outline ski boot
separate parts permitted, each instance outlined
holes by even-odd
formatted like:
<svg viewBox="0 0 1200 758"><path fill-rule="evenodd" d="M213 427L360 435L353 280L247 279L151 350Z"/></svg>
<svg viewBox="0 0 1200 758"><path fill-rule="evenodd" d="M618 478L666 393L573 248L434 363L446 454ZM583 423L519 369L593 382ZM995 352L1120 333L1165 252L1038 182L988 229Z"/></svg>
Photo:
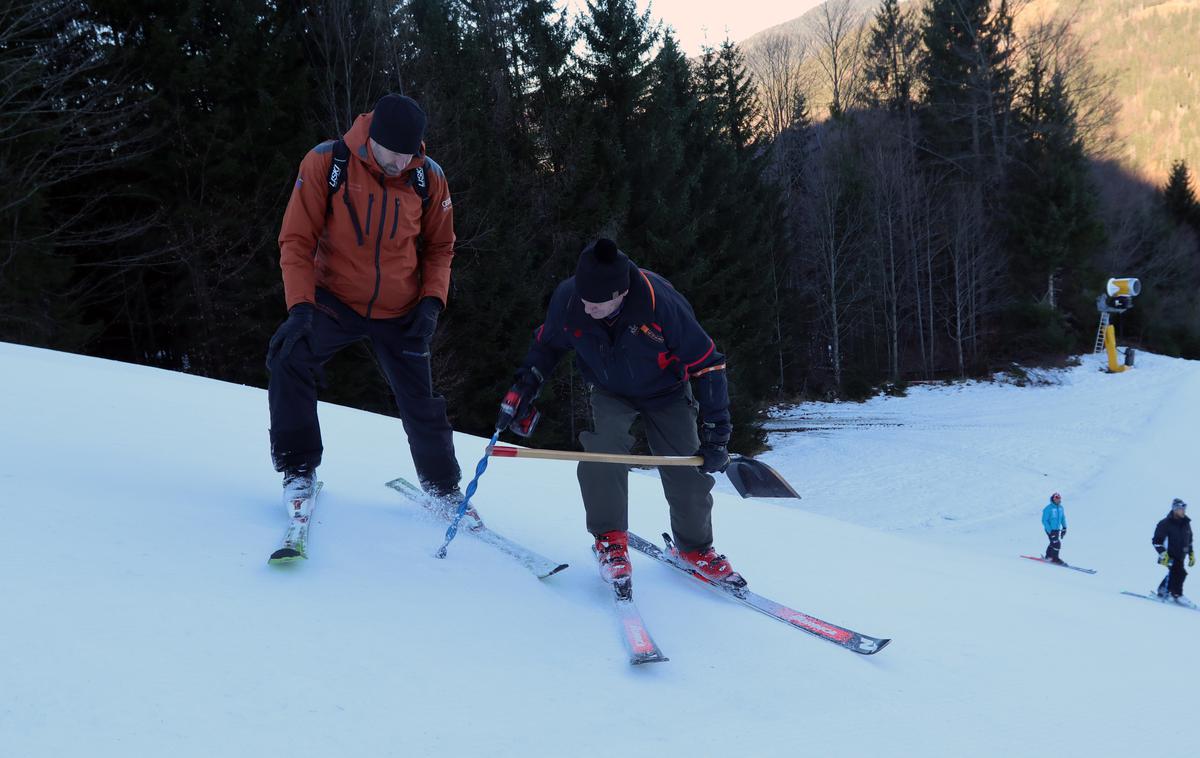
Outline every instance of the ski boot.
<svg viewBox="0 0 1200 758"><path fill-rule="evenodd" d="M733 570L726 556L718 554L713 547L691 551L682 551L672 545L670 552L673 558L687 566L694 569L707 578L720 584L736 589L747 587L747 581L739 574Z"/></svg>

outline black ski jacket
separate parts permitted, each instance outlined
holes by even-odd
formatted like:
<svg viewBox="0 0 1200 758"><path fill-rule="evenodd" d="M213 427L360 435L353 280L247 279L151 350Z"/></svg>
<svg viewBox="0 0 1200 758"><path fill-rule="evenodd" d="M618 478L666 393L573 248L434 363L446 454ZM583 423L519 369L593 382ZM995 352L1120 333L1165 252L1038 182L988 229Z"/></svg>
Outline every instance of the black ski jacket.
<svg viewBox="0 0 1200 758"><path fill-rule="evenodd" d="M630 263L630 289L612 329L587 315L575 290L574 276L561 282L552 296L544 323L536 330L523 366L536 367L543 376L549 376L560 359L569 351L574 349L584 380L608 392L632 400L636 406L654 407L678 396L690 379L703 421L728 426L730 418L725 358L698 322L690 304L665 278Z"/></svg>
<svg viewBox="0 0 1200 758"><path fill-rule="evenodd" d="M1173 560L1179 561L1192 552L1193 542L1193 536L1189 517L1176 518L1171 514L1157 523L1153 538L1153 545L1160 554L1165 550Z"/></svg>

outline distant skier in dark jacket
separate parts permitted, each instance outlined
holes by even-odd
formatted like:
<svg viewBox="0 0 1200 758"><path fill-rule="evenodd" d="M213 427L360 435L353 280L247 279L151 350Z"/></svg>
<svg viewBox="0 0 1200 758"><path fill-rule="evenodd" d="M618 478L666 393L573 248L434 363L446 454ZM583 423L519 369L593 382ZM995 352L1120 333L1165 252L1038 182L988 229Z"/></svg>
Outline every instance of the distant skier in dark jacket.
<svg viewBox="0 0 1200 758"><path fill-rule="evenodd" d="M574 276L560 283L553 295L543 324L535 331L530 349L502 406L502 423L523 436L530 434L537 417L532 405L544 381L568 352L574 351L577 365L589 387L593 427L579 436L585 451L604 453L628 453L635 442L629 431L640 415L651 451L656 455L701 455L704 463L697 467L660 467L660 477L669 506L677 556L708 577L733 586L745 586L745 581L712 546L713 472L724 471L730 461L727 448L731 427L724 357L699 323L690 304L666 279L631 262L612 240L600 239L588 245L580 255ZM593 535L602 577L615 584L628 584L628 465L582 461L577 467L588 531Z"/></svg>
<svg viewBox="0 0 1200 758"><path fill-rule="evenodd" d="M1059 564L1065 564L1058 555L1061 547L1061 540L1066 537L1067 525L1064 509L1061 504L1062 498L1060 493L1054 492L1051 497L1050 501L1044 508L1042 514L1042 522L1044 530L1049 540L1049 544L1045 556L1046 560Z"/></svg>
<svg viewBox="0 0 1200 758"><path fill-rule="evenodd" d="M1186 502L1177 498L1173 500L1171 512L1157 524L1153 538L1153 544L1159 555L1159 563L1169 568L1169 572L1157 589L1157 593L1160 598L1169 599L1181 604L1191 605L1191 601L1182 596L1183 584L1188 572L1182 566L1186 555L1189 567L1194 566L1193 537L1189 519L1186 515Z"/></svg>

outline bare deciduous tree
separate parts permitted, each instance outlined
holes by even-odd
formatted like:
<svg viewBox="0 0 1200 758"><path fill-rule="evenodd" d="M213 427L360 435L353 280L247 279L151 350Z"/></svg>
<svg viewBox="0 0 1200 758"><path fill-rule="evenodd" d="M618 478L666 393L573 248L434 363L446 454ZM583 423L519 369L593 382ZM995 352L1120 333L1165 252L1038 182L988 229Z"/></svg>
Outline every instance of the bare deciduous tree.
<svg viewBox="0 0 1200 758"><path fill-rule="evenodd" d="M859 305L865 297L861 240L866 224L866 211L860 202L847 169L849 162L840 143L840 135L827 140L818 159L812 162L807 172L804 198L805 210L805 246L800 250L805 266L805 285L818 307L826 352L835 385L840 392L843 385L845 362L844 341L854 326Z"/></svg>
<svg viewBox="0 0 1200 758"><path fill-rule="evenodd" d="M810 27L815 39L814 57L830 90L830 114L835 117L841 115L858 100L862 82L862 55L865 26L863 16L856 11L852 0L829 0L820 7L810 23Z"/></svg>
<svg viewBox="0 0 1200 758"><path fill-rule="evenodd" d="M808 53L807 46L803 40L793 35L783 34L771 34L752 50L748 63L750 72L757 86L758 96L763 112L762 130L769 139L777 138L792 122L796 109L806 85L802 72L802 66Z"/></svg>
<svg viewBox="0 0 1200 758"><path fill-rule="evenodd" d="M396 35L398 21L394 16L396 5L385 0L318 0L304 9L306 47L316 63L312 69L320 75L315 99L319 104L320 121L340 135L348 130L356 114L370 109L374 105L373 99L386 92L404 90L399 75L399 47Z"/></svg>

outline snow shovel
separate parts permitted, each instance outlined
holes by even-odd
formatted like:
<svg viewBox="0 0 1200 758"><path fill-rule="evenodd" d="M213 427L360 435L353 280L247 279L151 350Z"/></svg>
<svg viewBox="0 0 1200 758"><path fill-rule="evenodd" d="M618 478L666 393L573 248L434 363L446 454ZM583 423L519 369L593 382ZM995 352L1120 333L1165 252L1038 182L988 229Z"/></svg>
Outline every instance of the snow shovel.
<svg viewBox="0 0 1200 758"><path fill-rule="evenodd" d="M545 450L494 445L488 448L488 454L493 457L511 457L588 462L613 463L646 466L699 466L704 460L701 456L661 456ZM781 475L765 463L743 456L733 456L725 473L742 498L756 497L801 498Z"/></svg>

